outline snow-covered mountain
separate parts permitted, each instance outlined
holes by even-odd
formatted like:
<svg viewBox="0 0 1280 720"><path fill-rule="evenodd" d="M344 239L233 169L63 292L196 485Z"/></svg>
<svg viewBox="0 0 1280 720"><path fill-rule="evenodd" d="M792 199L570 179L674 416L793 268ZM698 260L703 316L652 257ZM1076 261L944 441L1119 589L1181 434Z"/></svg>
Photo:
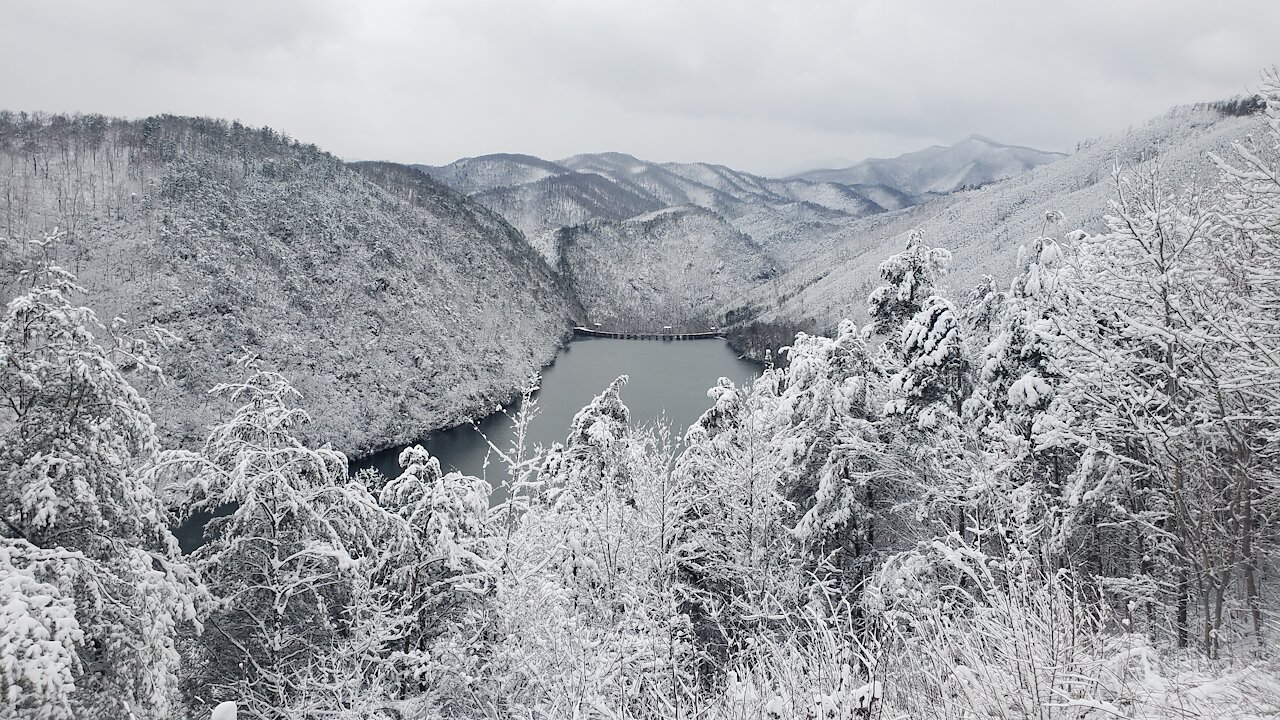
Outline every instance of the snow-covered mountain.
<svg viewBox="0 0 1280 720"><path fill-rule="evenodd" d="M90 294L76 300L95 309L105 321L118 315L135 325L160 327L173 333L179 342L162 360L170 383L147 388L154 416L171 441L188 444L203 436L221 409L207 393L213 385L242 377L234 358L248 351L295 382L312 417L308 436L356 454L398 444L490 411L554 356L558 345L581 313L567 288L517 231L493 211L407 167L386 163L343 164L339 159L271 132L209 119L159 117L136 122L97 117L35 117L0 114L0 158L10 170L0 176L6 227L0 238L0 299L21 290L20 269L53 262L75 272ZM39 244L56 227L65 234L57 243Z"/></svg>
<svg viewBox="0 0 1280 720"><path fill-rule="evenodd" d="M689 205L664 209L620 221L595 220L560 230L557 240L561 249L559 269L592 320L611 328L651 330L667 324L679 330L701 330L718 323L722 308L732 304L748 289L762 286L778 272L775 260L748 236L734 228L719 215L699 206Z"/></svg>
<svg viewBox="0 0 1280 720"><path fill-rule="evenodd" d="M984 187L951 193L905 209L854 220L829 238L829 245L772 282L768 290L756 289L734 316L793 323L819 329L833 329L841 318L865 319L867 294L879 283L878 266L883 260L905 248L911 230L920 229L927 244L947 248L953 254L952 269L947 281L950 294L958 300L987 273L1004 283L1014 274L1019 247L1041 233L1060 236L1073 229L1099 230L1115 189L1109 173L1117 164L1128 171L1144 171L1158 162L1161 174L1179 188L1213 180L1218 171L1205 156L1210 150L1228 156L1231 143L1261 129L1258 116L1234 116L1209 106L1179 107L1137 129L1094 140L1068 157ZM1062 220L1051 224L1045 220L1048 211L1054 211Z"/></svg>
<svg viewBox="0 0 1280 720"><path fill-rule="evenodd" d="M711 163L652 163L621 152L581 154L552 162L527 155L498 154L462 159L444 166L414 166L495 210L520 229L552 265L558 264L561 249L555 244L560 230L594 220L618 221L665 208L695 206L713 212L767 251L785 267L818 253L851 221L915 205L940 194L1001 179L1062 157L1058 154L1004 145L977 136L949 148L932 148L891 160L868 160L843 170L815 171L787 178L770 178Z"/></svg>
<svg viewBox="0 0 1280 720"><path fill-rule="evenodd" d="M656 308L673 315L660 324L719 318L727 306L715 304L756 286L762 267L773 275L825 254L860 221L919 204L944 192L1021 172L1060 156L973 138L952 148L935 148L891 161L867 161L859 176L769 178L710 163L657 163L616 152L574 155L554 162L526 155L498 154L462 159L445 166L414 166L491 208L520 229L551 266L560 268L595 322L620 322L626 318L655 316ZM688 277L691 287L635 278ZM725 251L746 263L735 272L725 272ZM610 268L625 268L629 277L618 277ZM715 246L719 254L701 252Z"/></svg>
<svg viewBox="0 0 1280 720"><path fill-rule="evenodd" d="M1018 146L1006 145L979 135L973 135L951 146L937 146L887 159L871 158L844 168L814 170L798 174L791 177L813 181L890 187L913 197L950 193L963 188L980 186L1019 175L1031 169L1060 160L1065 154Z"/></svg>
<svg viewBox="0 0 1280 720"><path fill-rule="evenodd" d="M637 192L600 175L565 171L528 183L496 187L472 194L472 198L497 212L523 232L533 246L552 264L558 261L558 253L555 237L560 229L597 219L620 220L663 208L664 204L651 197Z"/></svg>
<svg viewBox="0 0 1280 720"><path fill-rule="evenodd" d="M414 166L494 209L519 228L553 265L560 259L555 240L559 230L593 220L622 220L665 208L696 206L715 213L786 262L807 255L821 239L847 220L908 206L919 200L890 187L767 178L708 163L652 163L623 153L581 154L553 162L520 155L492 155L463 159L444 166Z"/></svg>
<svg viewBox="0 0 1280 720"><path fill-rule="evenodd" d="M565 168L533 156L518 154L494 154L475 158L465 158L439 168L430 168L429 174L441 182L463 193L470 194L507 186L529 183L566 172Z"/></svg>

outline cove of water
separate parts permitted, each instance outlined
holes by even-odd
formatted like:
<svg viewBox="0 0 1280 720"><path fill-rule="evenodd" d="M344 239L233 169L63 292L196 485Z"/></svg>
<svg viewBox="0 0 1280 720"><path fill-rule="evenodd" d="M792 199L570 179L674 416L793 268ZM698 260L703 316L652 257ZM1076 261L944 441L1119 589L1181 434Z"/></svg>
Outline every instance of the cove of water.
<svg viewBox="0 0 1280 720"><path fill-rule="evenodd" d="M621 374L629 377L620 395L630 411L632 428L658 421L669 427L677 439L711 404L706 391L724 376L739 385L759 375L760 365L740 359L721 339L679 341L576 338L561 351L554 363L543 371L540 388L534 395L537 413L527 428L527 455L537 446L548 447L555 442L563 442L575 414ZM490 449L485 437L504 452L512 443L516 403L479 421L478 428L467 425L432 434L420 442L441 463L441 469L486 478L496 486L503 478L505 468L496 456L490 457L487 470L485 464ZM399 474L398 456L403 448L392 448L352 463L352 471L374 466L389 478Z"/></svg>

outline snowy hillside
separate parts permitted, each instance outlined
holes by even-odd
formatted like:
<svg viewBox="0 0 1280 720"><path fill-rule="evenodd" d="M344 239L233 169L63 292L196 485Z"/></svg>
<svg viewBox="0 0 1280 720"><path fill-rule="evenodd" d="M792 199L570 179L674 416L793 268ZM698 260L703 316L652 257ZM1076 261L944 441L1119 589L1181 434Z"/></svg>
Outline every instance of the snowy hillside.
<svg viewBox="0 0 1280 720"><path fill-rule="evenodd" d="M567 172L524 184L500 187L473 194L474 199L497 212L525 234L531 244L553 265L558 261L558 249L555 243L555 235L561 228L581 224L593 219L620 220L665 207L661 202L595 174Z"/></svg>
<svg viewBox="0 0 1280 720"><path fill-rule="evenodd" d="M849 220L914 204L917 198L888 187L767 178L708 163L652 163L621 153L580 154L554 162L526 156L494 155L463 159L445 166L414 166L493 209L521 230L552 265L559 262L559 250L553 242L558 230L596 219L621 220L668 207L696 206L714 212L762 246L766 246L786 265L824 245L824 238Z"/></svg>
<svg viewBox="0 0 1280 720"><path fill-rule="evenodd" d="M987 273L1004 283L1013 275L1019 246L1041 233L1060 235L1074 228L1099 229L1101 215L1115 192L1110 173L1114 166L1145 168L1157 163L1163 173L1185 184L1214 177L1217 173L1205 155L1208 150L1223 152L1231 142L1259 129L1259 118L1226 116L1210 108L1179 108L1134 130L1096 140L1075 154L1029 172L982 188L950 194L911 208L854 221L830 239L831 247L777 279L783 301L777 308L777 296L757 290L752 296L749 311L764 319L806 320L830 329L842 318L865 319L867 294L880 280L876 269L883 260L905 248L910 231L918 227L929 244L949 249L953 255L952 271L946 282L953 297L960 297ZM1061 213L1061 222L1046 225L1047 211Z"/></svg>
<svg viewBox="0 0 1280 720"><path fill-rule="evenodd" d="M851 238L861 238L878 217L908 208L944 192L1019 173L1060 156L975 138L950 148L933 148L890 161L867 161L856 176L768 178L709 163L655 163L617 152L582 154L552 162L525 155L501 154L466 158L444 166L415 166L497 212L521 231L550 265L574 273L565 277L598 322L639 322L625 314L628 309L692 319L723 316L737 296L758 285L756 261L773 272L791 270L814 258L825 267L834 250L844 259ZM743 273L723 273L724 256L703 253L709 239L725 248L742 248ZM693 289L667 283L672 255L681 257L678 274L693 277ZM614 267L660 281L644 283L631 276L622 279ZM677 212L650 216L653 212L675 208ZM587 249L596 254L588 263ZM564 256L571 241L571 257Z"/></svg>
<svg viewBox="0 0 1280 720"><path fill-rule="evenodd" d="M567 172L565 168L532 156L519 154L494 154L473 158L465 158L445 166L438 167L423 165L414 166L441 182L464 193L470 194L501 187L528 183Z"/></svg>
<svg viewBox="0 0 1280 720"><path fill-rule="evenodd" d="M560 230L595 220L619 221L664 208L694 206L713 212L788 268L831 247L857 220L908 207L958 188L980 185L1011 176L1061 156L1002 144L976 137L949 148L932 148L888 161L870 160L843 171L820 171L783 179L769 178L710 163L655 163L617 152L582 154L552 162L525 155L499 154L463 159L444 166L415 166L491 208L519 228L553 267L561 261L555 238Z"/></svg>
<svg viewBox="0 0 1280 720"><path fill-rule="evenodd" d="M490 210L406 167L384 164L345 165L332 156L272 132L219 121L165 116L132 122L95 117L34 117L5 115L0 121L0 191L6 223L0 242L0 292L6 300L22 290L18 269L42 263L56 263L74 272L90 294L81 300L107 321L118 314L134 325L162 327L178 338L162 363L172 383L146 389L160 427L183 445L203 435L220 408L207 394L213 385L235 375L235 357L249 351L295 380L314 419L311 437L356 454L407 441L493 408L550 358L579 311L558 279L510 226ZM38 242L57 228L63 238L47 246Z"/></svg>
<svg viewBox="0 0 1280 720"><path fill-rule="evenodd" d="M716 214L700 207L688 206L666 209L618 222L594 221L562 230L558 240L561 250L560 272L573 288L591 320L612 328L649 329L669 325L677 329L700 330L719 322L720 311L746 289L763 285L777 272L773 258Z"/></svg>
<svg viewBox="0 0 1280 720"><path fill-rule="evenodd" d="M912 195L946 194L967 187L975 187L1015 176L1039 166L1054 162L1065 156L1060 153L1043 151L1025 147L1005 145L979 135L973 135L951 146L936 146L888 159L869 159L845 168L815 170L799 174L794 177L815 181L847 184L885 186Z"/></svg>

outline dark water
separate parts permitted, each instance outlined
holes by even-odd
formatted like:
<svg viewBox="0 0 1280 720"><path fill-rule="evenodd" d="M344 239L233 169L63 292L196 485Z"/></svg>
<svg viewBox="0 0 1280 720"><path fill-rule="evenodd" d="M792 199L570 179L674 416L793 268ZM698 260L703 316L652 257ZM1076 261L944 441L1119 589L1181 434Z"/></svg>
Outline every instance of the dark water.
<svg viewBox="0 0 1280 720"><path fill-rule="evenodd" d="M760 366L740 359L722 340L713 339L688 341L620 340L601 338L578 338L561 351L554 364L544 370L540 389L534 396L538 413L528 427L528 445L549 447L552 442L563 442L574 415L620 375L630 376L620 396L631 412L633 427L660 420L679 434L711 405L705 392L724 376L739 384L760 374ZM511 445L514 424L508 414L496 413L479 422L479 432L469 425L433 434L421 443L440 460L442 468L489 479L496 486L506 470L495 455L485 469L489 447L483 436L504 450ZM389 477L399 474L398 458L401 448L393 448L352 463L352 472L372 465Z"/></svg>

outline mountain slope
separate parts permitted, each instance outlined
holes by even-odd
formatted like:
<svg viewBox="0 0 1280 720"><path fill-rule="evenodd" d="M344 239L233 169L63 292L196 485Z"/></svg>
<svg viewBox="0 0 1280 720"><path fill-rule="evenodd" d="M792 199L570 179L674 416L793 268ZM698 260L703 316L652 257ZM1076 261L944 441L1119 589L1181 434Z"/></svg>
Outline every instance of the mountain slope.
<svg viewBox="0 0 1280 720"><path fill-rule="evenodd" d="M271 132L205 119L162 117L134 122L90 117L18 117L0 114L0 187L9 243L0 243L0 293L13 295L18 268L51 262L75 271L91 295L83 300L107 319L119 314L135 324L164 327L179 338L163 362L171 383L146 389L160 428L176 442L191 443L222 410L206 394L211 386L240 377L234 358L247 350L294 380L313 419L307 435L355 454L390 446L489 411L549 360L580 311L561 282L501 216L407 167L373 163L348 167L334 157ZM29 244L58 226L66 238L45 249Z"/></svg>
<svg viewBox="0 0 1280 720"><path fill-rule="evenodd" d="M606 324L646 322L659 324L717 322L742 293L763 283L757 278L799 267L814 258L826 258L874 218L909 208L942 192L1019 172L1060 156L975 138L950 148L934 148L891 161L867 161L857 177L768 178L709 163L654 163L619 152L579 154L551 162L528 156L494 155L467 158L445 166L423 169L491 208L515 225L574 289L594 321Z"/></svg>
<svg viewBox="0 0 1280 720"><path fill-rule="evenodd" d="M851 185L868 185L889 187L910 195L946 194L967 187L976 187L1018 175L1034 168L1057 161L1066 155L1018 146L1005 145L978 135L974 135L952 146L936 146L888 159L869 159L845 168L809 171L792 177L818 182L832 182Z"/></svg>
<svg viewBox="0 0 1280 720"><path fill-rule="evenodd" d="M867 185L854 186L797 179L771 179L708 163L651 163L623 153L579 154L554 162L519 155L491 155L463 159L445 166L415 166L497 211L520 230L553 266L558 263L560 250L554 242L559 230L594 220L622 220L665 208L696 206L716 213L787 266L824 245L824 239L849 220L913 204L917 199L893 188Z"/></svg>
<svg viewBox="0 0 1280 720"><path fill-rule="evenodd" d="M842 317L865 321L867 295L879 283L878 266L883 260L905 248L911 230L919 228L928 244L952 250L953 268L947 282L951 297L959 299L987 273L1003 284L1013 275L1019 246L1043 232L1059 236L1074 228L1098 231L1115 188L1108 173L1116 163L1128 170L1145 171L1157 164L1172 189L1213 181L1217 171L1204 155L1209 151L1225 153L1232 143L1261 128L1258 117L1228 117L1210 108L1183 106L1135 130L1103 138L1062 160L981 188L951 194L899 211L857 220L832 237L828 248L779 277L769 291L753 290L739 315L768 320L780 320L831 329ZM1050 225L1045 218L1049 210L1061 215L1061 221Z"/></svg>
<svg viewBox="0 0 1280 720"><path fill-rule="evenodd" d="M560 273L572 285L590 320L611 328L652 330L667 325L680 330L702 330L719 323L720 310L749 288L763 286L776 272L776 262L747 236L733 228L717 214L700 207L688 206L666 209L621 221L594 221L561 230L558 240L561 251Z"/></svg>
<svg viewBox="0 0 1280 720"><path fill-rule="evenodd" d="M555 236L561 228L580 224L594 219L619 220L662 208L663 204L651 197L636 192L595 174L568 172L524 184L494 188L473 194L474 199L497 212L525 234L531 244L551 263L559 262Z"/></svg>

